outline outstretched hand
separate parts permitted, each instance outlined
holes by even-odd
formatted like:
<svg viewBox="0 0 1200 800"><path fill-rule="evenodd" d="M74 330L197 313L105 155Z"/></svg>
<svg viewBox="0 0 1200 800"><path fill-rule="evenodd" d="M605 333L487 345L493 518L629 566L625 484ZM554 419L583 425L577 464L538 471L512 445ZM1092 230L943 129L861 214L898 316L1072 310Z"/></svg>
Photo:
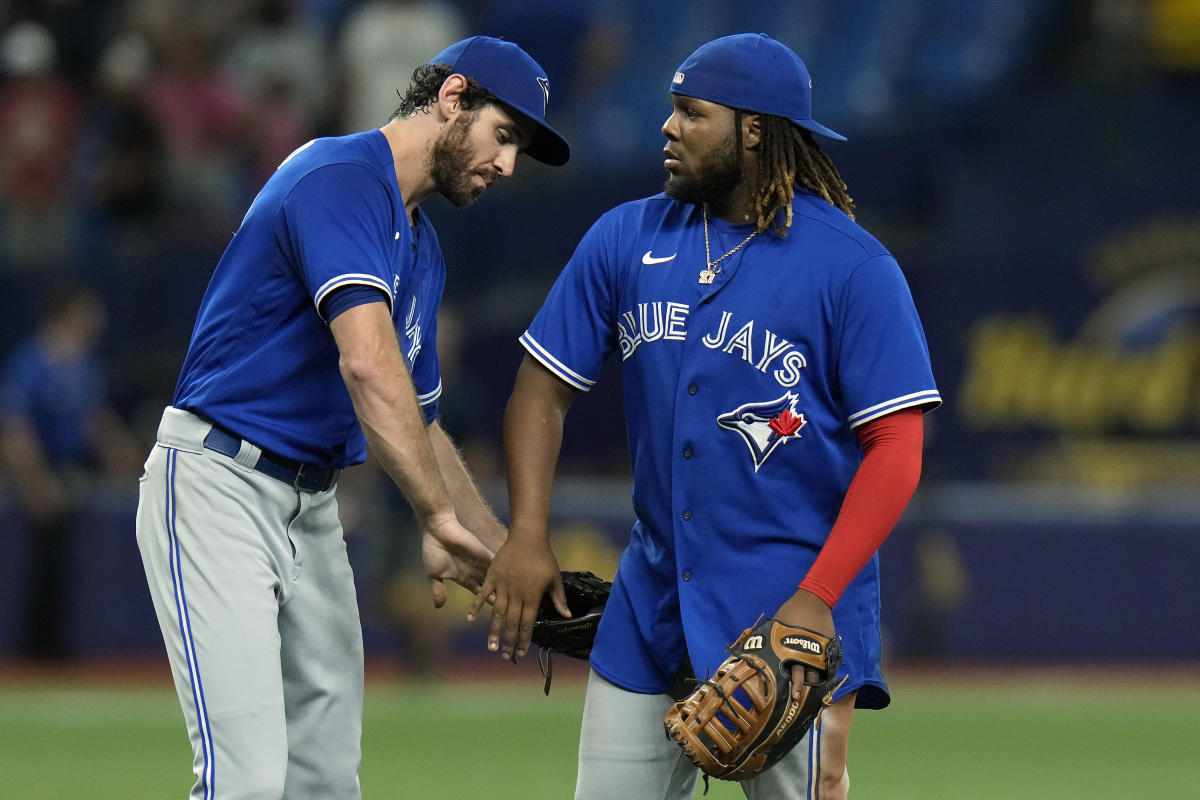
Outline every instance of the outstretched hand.
<svg viewBox="0 0 1200 800"><path fill-rule="evenodd" d="M478 592L494 554L455 519L426 530L422 540L422 555L427 574L432 584L433 601L436 608L441 608L448 600L444 581L452 580L472 592Z"/></svg>
<svg viewBox="0 0 1200 800"><path fill-rule="evenodd" d="M560 570L552 551L544 540L526 544L511 536L497 553L478 593L468 610L467 619L473 622L485 603L492 604L492 616L488 636L488 650L498 652L506 660L522 657L528 650L535 620L544 595L548 592L555 607L562 616L569 618L571 614L567 604Z"/></svg>

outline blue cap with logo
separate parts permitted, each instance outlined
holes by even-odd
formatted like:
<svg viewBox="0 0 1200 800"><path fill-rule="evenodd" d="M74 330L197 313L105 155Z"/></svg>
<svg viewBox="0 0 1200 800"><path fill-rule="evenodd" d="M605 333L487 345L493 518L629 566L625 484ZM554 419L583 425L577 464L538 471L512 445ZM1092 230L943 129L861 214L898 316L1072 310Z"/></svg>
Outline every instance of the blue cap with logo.
<svg viewBox="0 0 1200 800"><path fill-rule="evenodd" d="M570 150L567 141L545 121L549 97L549 81L545 72L536 61L514 43L487 36L473 36L451 45L431 59L430 63L448 65L456 73L472 78L503 103L527 117L536 124L534 134L525 152L534 159L553 166L563 165L569 160Z"/></svg>
<svg viewBox="0 0 1200 800"><path fill-rule="evenodd" d="M811 132L845 142L844 136L814 121L811 114L812 98L812 81L806 66L796 53L780 42L763 33L723 36L699 47L681 64L672 79L671 92L735 108L782 117Z"/></svg>

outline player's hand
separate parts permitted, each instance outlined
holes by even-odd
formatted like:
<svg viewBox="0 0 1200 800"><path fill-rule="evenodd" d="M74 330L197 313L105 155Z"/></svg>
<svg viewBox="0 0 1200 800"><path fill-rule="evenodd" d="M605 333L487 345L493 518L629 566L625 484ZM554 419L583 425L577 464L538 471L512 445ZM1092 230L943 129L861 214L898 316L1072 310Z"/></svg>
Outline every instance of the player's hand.
<svg viewBox="0 0 1200 800"><path fill-rule="evenodd" d="M773 617L781 623L795 627L802 627L829 637L835 636L836 632L831 609L823 600L806 590L798 589L779 609ZM791 678L793 689L793 698L800 700L800 691L797 687L805 683L815 684L820 682L821 676L816 670L809 669L810 674L806 675L806 668L802 665L792 665L791 670Z"/></svg>
<svg viewBox="0 0 1200 800"><path fill-rule="evenodd" d="M452 580L473 592L479 591L493 556L492 551L487 548L469 531L461 526L457 519L452 516L431 526L425 531L422 540L422 554L427 574L432 584L432 591L435 608L442 608L447 598L444 580Z"/></svg>
<svg viewBox="0 0 1200 800"><path fill-rule="evenodd" d="M525 538L511 536L497 553L480 590L468 610L467 621L474 621L485 603L492 604L492 616L488 636L488 650L498 653L507 661L524 656L529 648L534 623L543 597L548 591L557 610L565 617L570 617L558 563L544 536Z"/></svg>

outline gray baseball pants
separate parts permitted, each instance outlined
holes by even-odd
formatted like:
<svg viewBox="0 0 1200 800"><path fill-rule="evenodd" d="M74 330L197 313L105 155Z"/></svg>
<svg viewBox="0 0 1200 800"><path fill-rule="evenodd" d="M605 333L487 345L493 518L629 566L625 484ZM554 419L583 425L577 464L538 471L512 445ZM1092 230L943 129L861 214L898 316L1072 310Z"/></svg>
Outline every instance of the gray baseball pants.
<svg viewBox="0 0 1200 800"><path fill-rule="evenodd" d="M249 468L259 454L246 443L236 459L205 449L202 442L212 426L188 412L168 407L140 482L136 537L194 753L192 800L357 800L363 697L363 646L355 589L338 515L335 491L308 493Z"/></svg>
<svg viewBox="0 0 1200 800"><path fill-rule="evenodd" d="M616 686L590 669L585 699L579 749L579 761L575 800L690 800L695 794L698 770L687 758L680 747L665 735L663 717L674 701L666 694L654 695L635 693ZM761 775L740 784L748 800L812 800L816 799L815 778L818 774L816 756L820 739L810 731L786 757Z"/></svg>

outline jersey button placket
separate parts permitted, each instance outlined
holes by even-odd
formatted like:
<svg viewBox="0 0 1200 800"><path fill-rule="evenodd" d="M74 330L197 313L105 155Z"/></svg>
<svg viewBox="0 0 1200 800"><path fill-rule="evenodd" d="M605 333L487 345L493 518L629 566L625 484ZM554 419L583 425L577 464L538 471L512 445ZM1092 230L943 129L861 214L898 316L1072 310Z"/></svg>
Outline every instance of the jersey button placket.
<svg viewBox="0 0 1200 800"><path fill-rule="evenodd" d="M695 430L688 431L686 427L680 431L682 441L676 441L677 451L684 460L691 460L696 455L693 443ZM679 578L683 583L690 583L693 576L691 569L683 568L685 562L690 560L690 556L681 550L679 554L683 563L679 564L680 569ZM699 385L694 382L689 382L686 386L687 395L685 399L695 397L699 391ZM694 513L692 508L684 508L680 513L680 517L684 523L690 523ZM682 477L691 474L680 468L677 472L677 478L683 479L689 487L692 482ZM685 542L698 532L689 527L690 533L684 533L680 530ZM690 418L690 410L686 416Z"/></svg>
<svg viewBox="0 0 1200 800"><path fill-rule="evenodd" d="M684 459L691 459L694 455L694 450L691 444L684 444L680 450ZM691 521L693 513L692 510L690 508L682 510L681 517L684 521ZM694 396L698 390L696 383L690 383L687 389L688 394Z"/></svg>

